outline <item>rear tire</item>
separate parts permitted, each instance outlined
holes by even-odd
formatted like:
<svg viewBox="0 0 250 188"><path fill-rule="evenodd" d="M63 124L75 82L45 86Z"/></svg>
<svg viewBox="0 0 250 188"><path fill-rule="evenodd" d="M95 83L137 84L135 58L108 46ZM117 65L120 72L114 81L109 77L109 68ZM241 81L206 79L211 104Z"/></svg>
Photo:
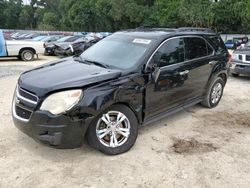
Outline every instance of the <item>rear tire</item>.
<svg viewBox="0 0 250 188"><path fill-rule="evenodd" d="M138 122L136 117L133 111L129 108L127 106L118 104L119 105L114 105L109 108L97 116L92 122L87 132L86 138L89 145L98 150L106 154L111 155L115 155L123 153L129 150L134 144L137 138L138 132Z"/></svg>
<svg viewBox="0 0 250 188"><path fill-rule="evenodd" d="M20 58L24 61L33 61L34 59L34 55L35 55L34 51L30 50L23 50L20 54Z"/></svg>
<svg viewBox="0 0 250 188"><path fill-rule="evenodd" d="M212 108L216 107L219 103L222 97L224 89L225 83L225 82L221 77L217 77L210 85L208 89L207 93L204 99L200 104L208 108Z"/></svg>

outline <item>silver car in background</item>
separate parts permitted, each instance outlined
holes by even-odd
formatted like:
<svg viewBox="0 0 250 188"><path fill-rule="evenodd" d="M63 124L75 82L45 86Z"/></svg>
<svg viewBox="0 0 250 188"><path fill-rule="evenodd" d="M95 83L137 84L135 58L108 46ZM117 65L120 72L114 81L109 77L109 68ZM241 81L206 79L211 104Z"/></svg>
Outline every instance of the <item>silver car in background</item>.
<svg viewBox="0 0 250 188"><path fill-rule="evenodd" d="M235 50L232 55L232 59L231 64L230 71L233 76L239 76L241 74L249 74L250 76L250 42L249 42L244 45L244 46L239 49Z"/></svg>

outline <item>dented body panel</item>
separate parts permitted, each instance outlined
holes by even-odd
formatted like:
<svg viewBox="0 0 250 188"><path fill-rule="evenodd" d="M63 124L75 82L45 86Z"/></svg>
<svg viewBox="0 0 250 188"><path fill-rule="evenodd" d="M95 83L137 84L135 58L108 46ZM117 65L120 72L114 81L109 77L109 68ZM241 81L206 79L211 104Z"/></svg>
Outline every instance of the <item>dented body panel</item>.
<svg viewBox="0 0 250 188"><path fill-rule="evenodd" d="M157 117L163 114L169 114L201 101L205 94L210 82L217 76L223 75L226 80L228 72L227 57L227 52L219 55L214 54L198 60L187 61L171 66L164 67L159 69L155 68L148 72L147 68L153 67L151 64L151 59L157 49L163 42L172 37L176 37L176 33L172 32L153 31L151 32L136 32L124 31L111 36L115 40L125 37L133 43L142 46L147 46L144 56L140 58L134 66L127 69L106 67L85 63L80 61L75 57L68 58L47 64L26 72L21 75L19 79L16 93L14 95L12 111L14 123L22 131L39 141L60 148L73 148L81 146L86 132L94 118L110 107L115 104L122 104L127 106L133 111L137 118L138 124L142 125L150 122ZM39 110L43 102L51 94L72 89L81 89L83 92L83 96L73 108L66 112L58 115L54 115L48 112ZM26 96L35 96L39 99L36 104L31 104L17 96L18 90L23 90ZM20 108L26 110L24 116L28 115L28 121L23 121L18 116ZM202 36L200 33L190 33L194 36ZM184 71L188 69L187 74L179 74ZM177 38L184 34L179 32Z"/></svg>

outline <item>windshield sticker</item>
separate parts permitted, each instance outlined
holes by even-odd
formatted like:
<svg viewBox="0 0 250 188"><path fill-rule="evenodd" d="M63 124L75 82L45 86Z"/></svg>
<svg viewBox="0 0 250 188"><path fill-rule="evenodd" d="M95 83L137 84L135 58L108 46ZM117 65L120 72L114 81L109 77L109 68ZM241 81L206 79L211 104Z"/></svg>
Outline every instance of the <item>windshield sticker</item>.
<svg viewBox="0 0 250 188"><path fill-rule="evenodd" d="M133 43L146 44L147 44L147 45L151 43L151 40L143 39L135 39L134 38Z"/></svg>

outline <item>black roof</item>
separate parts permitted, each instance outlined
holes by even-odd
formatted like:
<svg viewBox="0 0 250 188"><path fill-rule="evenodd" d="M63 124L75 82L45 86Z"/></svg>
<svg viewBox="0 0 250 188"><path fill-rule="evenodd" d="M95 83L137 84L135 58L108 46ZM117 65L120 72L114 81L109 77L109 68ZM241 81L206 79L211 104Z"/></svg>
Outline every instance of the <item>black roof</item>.
<svg viewBox="0 0 250 188"><path fill-rule="evenodd" d="M169 28L153 27L142 26L137 28L134 30L149 31L158 31L175 32L200 32L209 33L213 33L215 32L211 29L209 28L205 28L189 27L173 28Z"/></svg>
<svg viewBox="0 0 250 188"><path fill-rule="evenodd" d="M155 38L163 38L168 36L181 35L188 35L186 34L193 35L201 35L208 34L212 35L216 34L212 29L206 28L185 27L177 28L161 28L157 27L157 28L148 27L142 26L144 27L139 27L135 29L131 29L117 32L117 34L124 34L136 37Z"/></svg>

